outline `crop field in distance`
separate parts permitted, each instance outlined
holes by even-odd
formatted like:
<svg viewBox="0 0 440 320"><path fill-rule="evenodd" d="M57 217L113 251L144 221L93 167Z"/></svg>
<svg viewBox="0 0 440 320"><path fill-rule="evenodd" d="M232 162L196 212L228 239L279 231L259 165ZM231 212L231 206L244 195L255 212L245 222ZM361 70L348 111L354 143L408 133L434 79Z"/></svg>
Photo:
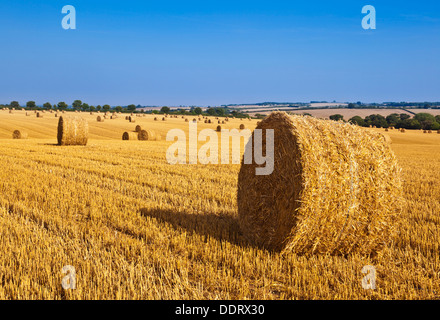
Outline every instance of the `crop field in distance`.
<svg viewBox="0 0 440 320"><path fill-rule="evenodd" d="M405 134L392 129L386 133L393 139L391 146L402 168L405 204L399 223L398 234L390 245L375 257L354 255L342 256L280 254L253 247L244 240L237 222L237 181L240 165L169 165L166 159L166 151L171 142L165 141L167 131L176 128L188 131L188 124L180 116L162 121L162 115L137 116L135 124L128 122L122 114L119 118L96 122L96 114L80 113L89 123L89 140L87 146L56 146L58 117L46 112L43 117L26 116L24 111L0 111L0 253L0 299L440 299L440 157L440 134L407 129ZM134 131L136 125L161 133L162 141L122 141L123 131ZM374 266L377 271L376 290L367 290L362 287L364 265ZM62 288L62 267L72 265L76 272L76 288L67 290ZM242 122L250 130L256 127L257 120L232 119L221 127L236 130ZM28 132L28 139L12 140L12 132L18 129ZM211 117L213 124L198 123L198 129L217 128L217 120ZM385 129L366 129L381 132Z"/></svg>

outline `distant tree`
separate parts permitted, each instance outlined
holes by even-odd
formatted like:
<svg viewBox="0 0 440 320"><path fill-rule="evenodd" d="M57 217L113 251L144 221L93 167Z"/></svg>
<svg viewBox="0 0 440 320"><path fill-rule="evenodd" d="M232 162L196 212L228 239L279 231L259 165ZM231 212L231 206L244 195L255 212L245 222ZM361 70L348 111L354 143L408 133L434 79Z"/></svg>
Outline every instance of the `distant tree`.
<svg viewBox="0 0 440 320"><path fill-rule="evenodd" d="M36 107L36 105L35 101L29 101L26 103L26 107L30 109L32 109Z"/></svg>
<svg viewBox="0 0 440 320"><path fill-rule="evenodd" d="M83 103L81 106L81 109L84 111L86 111L90 109L90 107L87 103Z"/></svg>
<svg viewBox="0 0 440 320"><path fill-rule="evenodd" d="M96 108L97 111L99 111L103 108L99 105L97 105Z"/></svg>
<svg viewBox="0 0 440 320"><path fill-rule="evenodd" d="M434 116L428 113L419 113L415 115L414 118L415 119L419 121L422 127L422 129L427 130L432 130L433 123L436 123L436 120Z"/></svg>
<svg viewBox="0 0 440 320"><path fill-rule="evenodd" d="M400 113L400 118L401 120L405 120L411 118L411 116L407 114L402 113L401 115Z"/></svg>
<svg viewBox="0 0 440 320"><path fill-rule="evenodd" d="M199 107L197 107L193 109L194 113L198 115L202 114L202 109Z"/></svg>
<svg viewBox="0 0 440 320"><path fill-rule="evenodd" d="M16 109L20 107L19 103L16 101L11 101L10 106L12 108L16 108Z"/></svg>
<svg viewBox="0 0 440 320"><path fill-rule="evenodd" d="M55 104L52 106L53 110L57 110L57 108L58 108L56 104Z"/></svg>
<svg viewBox="0 0 440 320"><path fill-rule="evenodd" d="M397 123L401 120L399 114L394 113L389 115L385 118L390 127L391 126L395 127Z"/></svg>
<svg viewBox="0 0 440 320"><path fill-rule="evenodd" d="M89 107L89 109L91 112L95 111L95 107L93 105Z"/></svg>
<svg viewBox="0 0 440 320"><path fill-rule="evenodd" d="M304 112L306 113L301 114L304 116L308 116L312 117L312 114L308 113ZM258 115L258 114L257 113L257 115Z"/></svg>
<svg viewBox="0 0 440 320"><path fill-rule="evenodd" d="M59 102L57 105L60 110L63 110L67 109L68 105L64 102Z"/></svg>
<svg viewBox="0 0 440 320"><path fill-rule="evenodd" d="M136 110L136 106L133 104L131 104L127 106L127 110L133 112Z"/></svg>
<svg viewBox="0 0 440 320"><path fill-rule="evenodd" d="M50 110L52 108L52 104L48 102L47 102L43 104L43 107L48 110Z"/></svg>
<svg viewBox="0 0 440 320"><path fill-rule="evenodd" d="M349 103L348 106L349 110L350 109L356 108L356 105L353 103Z"/></svg>
<svg viewBox="0 0 440 320"><path fill-rule="evenodd" d="M389 127L388 123L385 118L384 116L377 114L374 114L367 116L364 120L368 127L370 125L375 126L378 128L385 128Z"/></svg>
<svg viewBox="0 0 440 320"><path fill-rule="evenodd" d="M357 125L360 126L364 127L367 126L366 123L362 117L358 116L355 116L351 118L350 117L349 122Z"/></svg>
<svg viewBox="0 0 440 320"><path fill-rule="evenodd" d="M106 104L102 106L103 111L107 112L108 111L110 110L110 106L107 104Z"/></svg>
<svg viewBox="0 0 440 320"><path fill-rule="evenodd" d="M166 106L164 106L160 109L160 113L163 113L168 114L170 112L170 108Z"/></svg>
<svg viewBox="0 0 440 320"><path fill-rule="evenodd" d="M440 115L436 115L435 118L436 122L440 123Z"/></svg>
<svg viewBox="0 0 440 320"><path fill-rule="evenodd" d="M215 108L215 112L217 116L224 116L225 114L225 109L223 108Z"/></svg>
<svg viewBox="0 0 440 320"><path fill-rule="evenodd" d="M116 106L115 109L116 112L122 112L122 109L124 109L120 106Z"/></svg>
<svg viewBox="0 0 440 320"><path fill-rule="evenodd" d="M208 108L207 111L208 114L212 116L216 115L216 110L213 108Z"/></svg>
<svg viewBox="0 0 440 320"><path fill-rule="evenodd" d="M82 101L80 100L76 100L72 103L72 107L76 110L79 110L80 109L82 105Z"/></svg>
<svg viewBox="0 0 440 320"><path fill-rule="evenodd" d="M339 114L333 114L335 115L330 115L329 118L331 120L338 121L343 120L343 115Z"/></svg>

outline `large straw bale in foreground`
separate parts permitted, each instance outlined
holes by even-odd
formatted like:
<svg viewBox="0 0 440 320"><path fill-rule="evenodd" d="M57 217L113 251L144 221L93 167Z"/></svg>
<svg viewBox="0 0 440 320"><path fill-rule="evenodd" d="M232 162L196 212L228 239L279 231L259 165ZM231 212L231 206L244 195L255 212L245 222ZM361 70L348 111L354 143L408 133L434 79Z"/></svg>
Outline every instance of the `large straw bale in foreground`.
<svg viewBox="0 0 440 320"><path fill-rule="evenodd" d="M311 117L291 116L281 112L274 112L258 125L258 129L274 129L274 171L269 175L256 175L255 168L266 165L242 164L238 179L238 210L240 226L246 237L257 246L285 253L292 252L300 254L311 253L347 254L351 253L374 254L388 242L396 230L395 224L401 208L401 190L400 171L393 153L389 146L379 134L363 128L340 122L320 120ZM263 150L266 150L265 130L263 130Z"/></svg>
<svg viewBox="0 0 440 320"><path fill-rule="evenodd" d="M88 122L84 119L78 116L60 116L58 124L58 145L86 145L88 141Z"/></svg>
<svg viewBox="0 0 440 320"><path fill-rule="evenodd" d="M13 139L27 139L28 137L28 133L23 131L18 130L14 130L12 135Z"/></svg>

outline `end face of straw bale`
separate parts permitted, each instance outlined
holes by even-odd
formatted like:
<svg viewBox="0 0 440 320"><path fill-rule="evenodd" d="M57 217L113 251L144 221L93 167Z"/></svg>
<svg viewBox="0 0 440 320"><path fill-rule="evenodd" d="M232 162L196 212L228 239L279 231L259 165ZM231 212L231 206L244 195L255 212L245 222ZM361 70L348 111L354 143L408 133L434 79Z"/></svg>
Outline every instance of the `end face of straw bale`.
<svg viewBox="0 0 440 320"><path fill-rule="evenodd" d="M263 153L266 148L265 129L274 129L274 169L272 174L257 176L254 169L265 165L242 163L238 179L238 191L237 195L239 222L243 232L250 242L258 246L285 253L293 252L300 254L317 253L343 255L353 253L368 254L377 252L388 242L395 232L395 223L401 210L401 190L400 171L393 153L381 135L366 129L345 123L299 116L290 116L282 112L274 112L258 124L257 129L263 129Z"/></svg>
<svg viewBox="0 0 440 320"><path fill-rule="evenodd" d="M88 127L88 122L84 119L78 116L60 116L58 123L58 133L57 137L59 145L87 145L89 132Z"/></svg>
<svg viewBox="0 0 440 320"><path fill-rule="evenodd" d="M28 137L28 133L23 131L18 130L14 130L12 136L13 139L27 139Z"/></svg>

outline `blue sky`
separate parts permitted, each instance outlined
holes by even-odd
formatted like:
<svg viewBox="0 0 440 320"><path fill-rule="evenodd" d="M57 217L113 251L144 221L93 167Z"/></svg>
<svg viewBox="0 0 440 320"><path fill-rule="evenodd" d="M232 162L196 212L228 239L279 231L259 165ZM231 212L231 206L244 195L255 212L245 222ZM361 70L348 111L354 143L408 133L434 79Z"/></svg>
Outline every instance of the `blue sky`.
<svg viewBox="0 0 440 320"><path fill-rule="evenodd" d="M2 47L0 51L0 104L16 100L22 104L31 99L38 103L81 100L90 104L131 105L213 105L270 101L307 102L312 100L380 102L387 101L440 101L440 2L436 1L262 1L182 1L23 1L1 0L0 5L0 36ZM377 30L364 30L361 26L363 15L360 11L364 5L374 5L377 12ZM73 5L76 9L76 30L65 30L60 26L64 16L61 12L63 5Z"/></svg>

